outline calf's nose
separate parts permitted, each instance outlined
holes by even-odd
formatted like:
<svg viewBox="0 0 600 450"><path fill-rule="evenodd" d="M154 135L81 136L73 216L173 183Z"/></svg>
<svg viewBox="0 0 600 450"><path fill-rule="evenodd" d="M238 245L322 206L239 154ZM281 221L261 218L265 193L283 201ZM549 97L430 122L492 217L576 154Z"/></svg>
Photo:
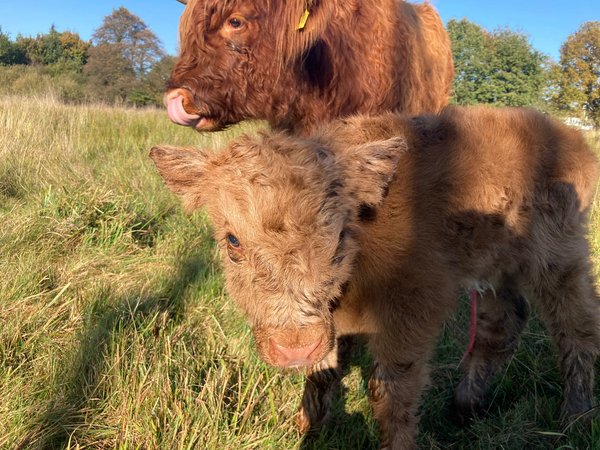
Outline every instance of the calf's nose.
<svg viewBox="0 0 600 450"><path fill-rule="evenodd" d="M319 353L317 350L322 344L322 339L319 339L305 346L293 347L287 347L276 342L275 340L271 339L271 354L274 364L280 367L298 367L312 365Z"/></svg>

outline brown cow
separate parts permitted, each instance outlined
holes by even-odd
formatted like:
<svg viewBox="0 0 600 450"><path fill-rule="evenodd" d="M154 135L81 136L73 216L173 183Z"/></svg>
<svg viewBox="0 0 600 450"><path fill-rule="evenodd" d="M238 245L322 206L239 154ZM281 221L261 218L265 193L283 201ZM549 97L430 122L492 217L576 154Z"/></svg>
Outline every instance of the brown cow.
<svg viewBox="0 0 600 450"><path fill-rule="evenodd" d="M170 118L177 124L192 126L199 130L215 130L244 119L267 119L272 127L306 133L316 125L340 117L356 113L372 114L395 110L410 114L440 111L448 102L453 74L453 64L449 38L437 13L430 4L414 5L398 0L189 0L180 22L181 54L169 80L165 100Z"/></svg>
<svg viewBox="0 0 600 450"><path fill-rule="evenodd" d="M250 319L259 353L267 363L283 367L310 366L299 418L302 429L318 425L329 413L332 389L339 369L336 336L358 333L367 335L374 363L369 385L374 412L382 431L382 446L395 450L413 447L419 395L428 378L427 364L444 320L456 304L459 291L477 284L488 287L481 301L475 346L465 362L466 375L457 388L455 401L459 414L467 416L480 408L491 379L514 352L527 319L530 301L537 307L557 347L564 386L564 413L569 417L592 408L593 367L600 348L600 299L594 287L586 239L587 212L595 191L599 164L579 133L534 111L517 109L449 108L441 115L410 119L391 114L378 117L358 117L332 123L312 137L303 139L280 133L264 134L257 139L243 138L217 155L170 147L155 147L150 154L169 188L181 196L189 209L206 205L222 254L229 293Z"/></svg>

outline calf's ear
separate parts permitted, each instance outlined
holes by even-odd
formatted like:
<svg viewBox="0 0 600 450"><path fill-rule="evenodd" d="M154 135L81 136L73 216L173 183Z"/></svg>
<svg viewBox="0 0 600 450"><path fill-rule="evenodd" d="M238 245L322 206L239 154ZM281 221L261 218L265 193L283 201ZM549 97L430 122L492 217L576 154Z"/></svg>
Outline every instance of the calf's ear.
<svg viewBox="0 0 600 450"><path fill-rule="evenodd" d="M348 151L344 152L343 157L346 161L346 174L348 182L356 198L360 203L375 207L380 204L387 194L388 188L395 175L400 159L407 149L406 141L398 136L390 139L371 142L351 147Z"/></svg>
<svg viewBox="0 0 600 450"><path fill-rule="evenodd" d="M166 185L169 189L180 197L186 209L191 210L199 207L203 202L203 190L202 182L206 175L208 163L208 158L207 154L196 149L188 148L182 148L170 146L155 146L150 151L150 155Z"/></svg>

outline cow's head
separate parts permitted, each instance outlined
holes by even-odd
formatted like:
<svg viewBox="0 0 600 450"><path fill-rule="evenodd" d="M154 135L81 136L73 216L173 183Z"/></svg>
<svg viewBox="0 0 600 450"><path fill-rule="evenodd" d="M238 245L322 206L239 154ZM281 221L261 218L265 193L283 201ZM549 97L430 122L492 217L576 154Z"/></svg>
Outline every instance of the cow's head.
<svg viewBox="0 0 600 450"><path fill-rule="evenodd" d="M338 154L317 141L292 139L289 135L262 135L256 141L246 138L232 144L220 154L208 154L191 149L156 147L152 149L151 156L168 187L181 197L188 209L205 206L212 221L226 276L228 292L250 321L261 357L268 363L282 367L311 365L321 360L333 347L335 336L333 312L350 278L358 248L360 225L357 218L362 205L380 203L395 170L401 149L405 147L404 140L394 139L356 146Z"/></svg>
<svg viewBox="0 0 600 450"><path fill-rule="evenodd" d="M310 50L333 14L333 2L309 0L188 0L180 22L180 57L168 82L165 101L172 122L202 130L216 130L246 118L268 118L294 115L287 111L300 101L311 83L318 84L319 80L308 80L309 85L297 86L301 78L290 69L315 57L320 50ZM322 73L325 67L318 67Z"/></svg>

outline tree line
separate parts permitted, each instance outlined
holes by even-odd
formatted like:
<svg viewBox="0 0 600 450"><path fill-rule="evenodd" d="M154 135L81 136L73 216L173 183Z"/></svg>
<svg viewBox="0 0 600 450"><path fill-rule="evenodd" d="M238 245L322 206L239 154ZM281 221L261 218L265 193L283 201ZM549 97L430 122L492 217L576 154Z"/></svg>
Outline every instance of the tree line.
<svg viewBox="0 0 600 450"><path fill-rule="evenodd" d="M559 115L579 117L600 127L600 22L587 22L567 38L560 49L560 58L557 63L533 48L525 34L503 29L490 32L465 19L448 21L447 28L451 39L456 73L453 89L453 102L460 104L488 103L507 106L532 106Z"/></svg>
<svg viewBox="0 0 600 450"><path fill-rule="evenodd" d="M600 22L585 22L579 30L568 37L561 47L559 61L554 61L534 48L525 34L507 29L489 31L466 19L452 20L446 24L451 39L456 73L453 89L453 102L459 104L491 104L511 106L533 106L555 114L578 117L600 126ZM40 76L63 87L62 95L65 100L119 102L134 105L160 104L165 83L176 59L165 53L160 41L148 26L137 16L122 7L105 17L101 25L94 33L90 41L84 41L75 33L57 31L53 26L48 33L34 37L17 36L14 40L0 30L0 85L22 86L23 90L32 88Z"/></svg>
<svg viewBox="0 0 600 450"><path fill-rule="evenodd" d="M78 34L67 31L59 32L53 25L48 33L30 37L17 36L14 40L0 29L0 66L6 66L0 73L0 81L22 85L25 92L28 88L36 91L36 83L46 79L57 83L65 89L60 93L64 100L81 101L97 101L138 105L161 104L164 86L176 58L165 53L161 42L149 27L138 17L122 6L105 17L101 26L95 30L90 41L83 41Z"/></svg>

